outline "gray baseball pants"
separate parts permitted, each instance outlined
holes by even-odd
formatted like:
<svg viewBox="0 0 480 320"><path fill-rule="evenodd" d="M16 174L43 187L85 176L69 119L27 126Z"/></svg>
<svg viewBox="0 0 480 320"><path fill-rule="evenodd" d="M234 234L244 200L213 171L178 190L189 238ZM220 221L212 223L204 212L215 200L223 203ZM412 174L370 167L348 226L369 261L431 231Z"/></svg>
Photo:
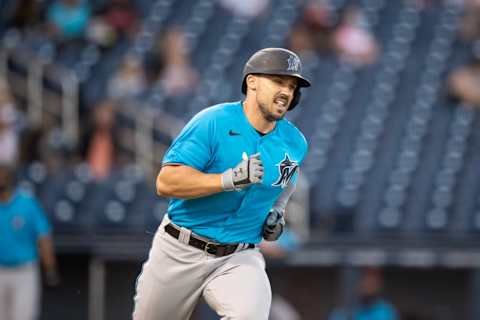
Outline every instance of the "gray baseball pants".
<svg viewBox="0 0 480 320"><path fill-rule="evenodd" d="M30 263L28 264L12 268L4 267L0 267L0 320L33 320L38 318L40 297L40 281L39 268L36 263Z"/></svg>
<svg viewBox="0 0 480 320"><path fill-rule="evenodd" d="M210 306L224 320L268 320L271 301L271 290L269 281L265 271L265 262L263 256L257 248L251 249L239 249L233 254L222 257L216 257L187 244L189 239L190 232L183 228L179 239L174 238L165 232L164 226L171 221L165 217L154 237L148 259L143 266L142 271L137 280L133 320L184 320L189 319L197 302L201 295Z"/></svg>

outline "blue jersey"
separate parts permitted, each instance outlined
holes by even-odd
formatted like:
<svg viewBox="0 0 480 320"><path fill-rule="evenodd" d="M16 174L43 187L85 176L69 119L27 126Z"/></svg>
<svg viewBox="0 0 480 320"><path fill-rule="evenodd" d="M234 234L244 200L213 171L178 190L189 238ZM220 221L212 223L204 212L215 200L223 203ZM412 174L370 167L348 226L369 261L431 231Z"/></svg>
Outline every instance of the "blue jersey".
<svg viewBox="0 0 480 320"><path fill-rule="evenodd" d="M54 23L64 37L71 38L75 38L83 36L88 25L91 14L87 1L80 1L78 5L73 8L60 2L55 2L48 8L47 17L49 22Z"/></svg>
<svg viewBox="0 0 480 320"><path fill-rule="evenodd" d="M345 320L349 319L358 320L398 320L397 310L389 303L382 299L378 299L377 301L370 305L366 306L353 307L353 313L352 317L347 317L346 311L340 310L336 310L329 316L328 320Z"/></svg>
<svg viewBox="0 0 480 320"><path fill-rule="evenodd" d="M243 242L256 243L260 242L263 223L269 211L285 186L295 180L300 166L307 152L307 142L302 133L291 123L284 119L277 121L275 128L266 135L260 135L249 122L240 102L216 105L201 111L186 125L167 151L162 164L180 164L190 166L205 173L221 173L236 166L242 159L243 152L249 155L259 152L264 166L264 175L262 184L252 185L239 192L222 192L201 198L185 200L172 198L168 208L168 216L176 224L192 230L195 233L221 243L230 243Z"/></svg>
<svg viewBox="0 0 480 320"><path fill-rule="evenodd" d="M0 202L0 266L16 266L38 260L37 240L42 237L48 235L51 229L46 217L38 202L31 196L24 192L16 191L8 202Z"/></svg>

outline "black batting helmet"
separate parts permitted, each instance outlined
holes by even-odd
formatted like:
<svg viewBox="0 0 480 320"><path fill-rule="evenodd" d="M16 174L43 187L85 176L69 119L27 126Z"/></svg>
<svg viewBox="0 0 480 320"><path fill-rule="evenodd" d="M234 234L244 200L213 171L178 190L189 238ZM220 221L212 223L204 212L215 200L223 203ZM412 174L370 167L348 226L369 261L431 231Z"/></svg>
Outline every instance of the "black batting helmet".
<svg viewBox="0 0 480 320"><path fill-rule="evenodd" d="M300 90L301 87L308 87L311 85L309 81L301 75L302 69L302 65L299 57L292 51L282 48L265 48L254 53L249 59L245 65L243 70L242 93L246 94L247 85L246 84L246 77L250 74L286 75L296 77L298 80L298 85L294 93L294 96L288 110L292 110L298 103L301 95Z"/></svg>

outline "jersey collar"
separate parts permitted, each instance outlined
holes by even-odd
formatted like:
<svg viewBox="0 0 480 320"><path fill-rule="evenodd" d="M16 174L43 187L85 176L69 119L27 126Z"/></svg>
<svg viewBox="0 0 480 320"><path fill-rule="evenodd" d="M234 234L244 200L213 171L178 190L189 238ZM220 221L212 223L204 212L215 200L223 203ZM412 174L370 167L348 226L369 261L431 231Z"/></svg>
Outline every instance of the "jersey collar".
<svg viewBox="0 0 480 320"><path fill-rule="evenodd" d="M276 125L275 126L271 131L266 134L262 135L255 129L249 121L245 114L243 106L244 101L242 100L238 102L238 112L239 112L242 119L245 124L253 134L260 138L269 137L275 135L278 127L281 120L276 121Z"/></svg>

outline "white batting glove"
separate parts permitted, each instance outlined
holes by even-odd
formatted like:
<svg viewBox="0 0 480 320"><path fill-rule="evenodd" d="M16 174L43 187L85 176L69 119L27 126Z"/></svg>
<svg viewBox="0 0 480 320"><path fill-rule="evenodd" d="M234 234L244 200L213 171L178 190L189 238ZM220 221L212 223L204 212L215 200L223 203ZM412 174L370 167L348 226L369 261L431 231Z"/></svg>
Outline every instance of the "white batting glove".
<svg viewBox="0 0 480 320"><path fill-rule="evenodd" d="M285 220L283 216L283 212L280 211L274 208L272 208L269 213L264 223L263 227L263 231L262 235L265 240L270 241L275 241L280 237L283 232L285 224Z"/></svg>
<svg viewBox="0 0 480 320"><path fill-rule="evenodd" d="M238 191L247 187L253 184L257 184L262 182L264 171L263 164L260 158L260 153L257 153L248 157L245 152L242 155L242 160L235 168L231 168L225 171L222 175L222 186L225 191Z"/></svg>

